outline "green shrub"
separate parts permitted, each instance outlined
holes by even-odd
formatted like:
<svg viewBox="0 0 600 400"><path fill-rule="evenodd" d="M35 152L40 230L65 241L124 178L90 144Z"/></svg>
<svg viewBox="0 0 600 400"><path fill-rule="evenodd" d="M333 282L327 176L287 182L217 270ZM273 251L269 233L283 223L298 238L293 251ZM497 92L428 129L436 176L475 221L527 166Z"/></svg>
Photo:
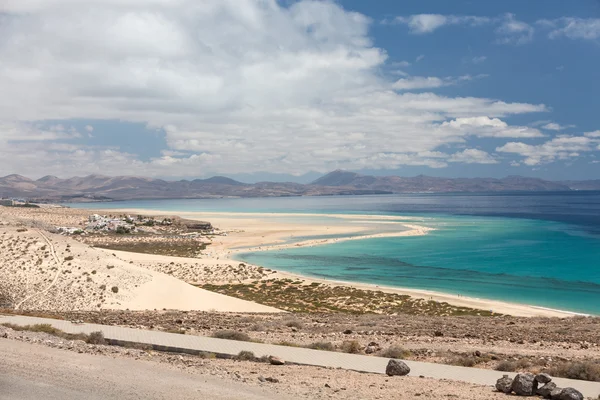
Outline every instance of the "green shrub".
<svg viewBox="0 0 600 400"><path fill-rule="evenodd" d="M455 356L448 360L448 364L453 365L467 367L474 367L477 363L473 356Z"/></svg>

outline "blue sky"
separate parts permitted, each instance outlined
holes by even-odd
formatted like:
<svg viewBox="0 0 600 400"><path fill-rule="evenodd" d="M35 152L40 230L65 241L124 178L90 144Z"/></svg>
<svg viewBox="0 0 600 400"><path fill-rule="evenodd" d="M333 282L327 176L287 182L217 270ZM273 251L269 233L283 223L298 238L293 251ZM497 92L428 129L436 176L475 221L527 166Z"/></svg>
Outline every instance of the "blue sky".
<svg viewBox="0 0 600 400"><path fill-rule="evenodd" d="M84 4L71 0L9 1L0 6L0 104L0 175L19 173L36 178L49 174L65 177L95 173L114 175L142 175L174 179L225 175L246 181L273 179L305 182L337 168L376 174L455 176L461 177L522 175L553 179L600 179L600 170L600 28L600 1L339 1L209 0L201 4L190 0L92 0Z"/></svg>

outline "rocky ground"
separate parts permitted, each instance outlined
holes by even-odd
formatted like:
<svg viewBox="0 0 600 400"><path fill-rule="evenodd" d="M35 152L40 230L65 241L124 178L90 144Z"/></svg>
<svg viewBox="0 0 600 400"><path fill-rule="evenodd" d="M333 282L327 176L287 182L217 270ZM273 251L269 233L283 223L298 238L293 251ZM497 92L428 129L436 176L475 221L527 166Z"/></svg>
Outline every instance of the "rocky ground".
<svg viewBox="0 0 600 400"><path fill-rule="evenodd" d="M560 319L556 318L478 317L473 316L443 317L404 315L294 314L247 314L163 311L148 312L116 311L86 312L46 312L43 316L109 325L177 332L194 335L210 336L219 331L234 331L246 333L251 339L268 343L298 346L317 346L333 350L387 356L395 351L397 355L406 359L485 368L536 372L550 371L557 375L566 375L565 368L580 363L588 366L587 372L593 379L600 381L600 318L577 317Z"/></svg>
<svg viewBox="0 0 600 400"><path fill-rule="evenodd" d="M213 359L210 354L204 357L172 354L140 349L104 345L88 344L80 340L67 340L44 333L37 332L17 331L0 326L0 340L15 340L30 343L34 343L77 353L87 353L99 356L150 361L158 363L202 377L211 376L252 386L262 386L273 392L293 398L322 399L417 399L495 400L505 398L504 394L495 391L492 381L489 386L474 385L460 382L413 377L390 377L383 375L367 374L344 370L292 365L276 366L265 363L224 359Z"/></svg>

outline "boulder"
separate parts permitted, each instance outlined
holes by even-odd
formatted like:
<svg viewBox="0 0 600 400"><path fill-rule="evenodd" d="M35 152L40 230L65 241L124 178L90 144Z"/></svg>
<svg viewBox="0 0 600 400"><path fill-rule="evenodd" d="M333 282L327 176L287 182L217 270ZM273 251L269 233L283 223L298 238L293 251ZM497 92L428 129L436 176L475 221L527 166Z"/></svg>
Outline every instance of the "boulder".
<svg viewBox="0 0 600 400"><path fill-rule="evenodd" d="M388 364L386 368L386 374L389 376L403 376L407 375L410 371L410 367L405 363L401 360L391 359L388 363Z"/></svg>
<svg viewBox="0 0 600 400"><path fill-rule="evenodd" d="M551 382L552 378L551 376L545 373L541 373L535 376L535 380L539 383L544 384Z"/></svg>
<svg viewBox="0 0 600 400"><path fill-rule="evenodd" d="M583 396L580 392L573 388L564 388L561 392L560 397L559 395L559 400L583 400L584 398Z"/></svg>
<svg viewBox="0 0 600 400"><path fill-rule="evenodd" d="M558 387L553 390L552 390L550 394L550 398L553 400L560 400L560 397L563 389Z"/></svg>
<svg viewBox="0 0 600 400"><path fill-rule="evenodd" d="M508 375L504 375L502 378L498 379L495 386L498 391L506 394L511 393L513 380Z"/></svg>
<svg viewBox="0 0 600 400"><path fill-rule="evenodd" d="M551 394L553 390L557 389L557 385L553 382L548 382L541 387L536 390L536 394L548 399L549 398L551 398Z"/></svg>
<svg viewBox="0 0 600 400"><path fill-rule="evenodd" d="M537 383L535 380L535 376L531 373L520 373L515 376L512 385L512 390L516 395L523 396L531 396L535 394L537 387Z"/></svg>
<svg viewBox="0 0 600 400"><path fill-rule="evenodd" d="M273 356L269 356L269 361L271 365L284 365L285 363L286 362L278 357Z"/></svg>

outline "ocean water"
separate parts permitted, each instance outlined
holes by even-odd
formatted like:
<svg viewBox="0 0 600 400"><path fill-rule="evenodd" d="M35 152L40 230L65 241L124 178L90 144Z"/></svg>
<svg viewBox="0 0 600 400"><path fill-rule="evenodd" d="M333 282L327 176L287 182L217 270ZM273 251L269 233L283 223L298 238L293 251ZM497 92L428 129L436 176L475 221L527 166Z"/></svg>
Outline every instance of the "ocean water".
<svg viewBox="0 0 600 400"><path fill-rule="evenodd" d="M321 246L239 254L238 259L267 267L311 276L392 286L426 289L460 295L499 300L600 315L600 192L570 192L566 193L462 194L435 194L248 199L188 200L168 200L104 203L101 208L136 208L155 209L173 212L214 211L303 213L352 213L406 216L418 219L412 222L437 229L426 236L369 239L342 242ZM97 203L83 207L100 208Z"/></svg>

